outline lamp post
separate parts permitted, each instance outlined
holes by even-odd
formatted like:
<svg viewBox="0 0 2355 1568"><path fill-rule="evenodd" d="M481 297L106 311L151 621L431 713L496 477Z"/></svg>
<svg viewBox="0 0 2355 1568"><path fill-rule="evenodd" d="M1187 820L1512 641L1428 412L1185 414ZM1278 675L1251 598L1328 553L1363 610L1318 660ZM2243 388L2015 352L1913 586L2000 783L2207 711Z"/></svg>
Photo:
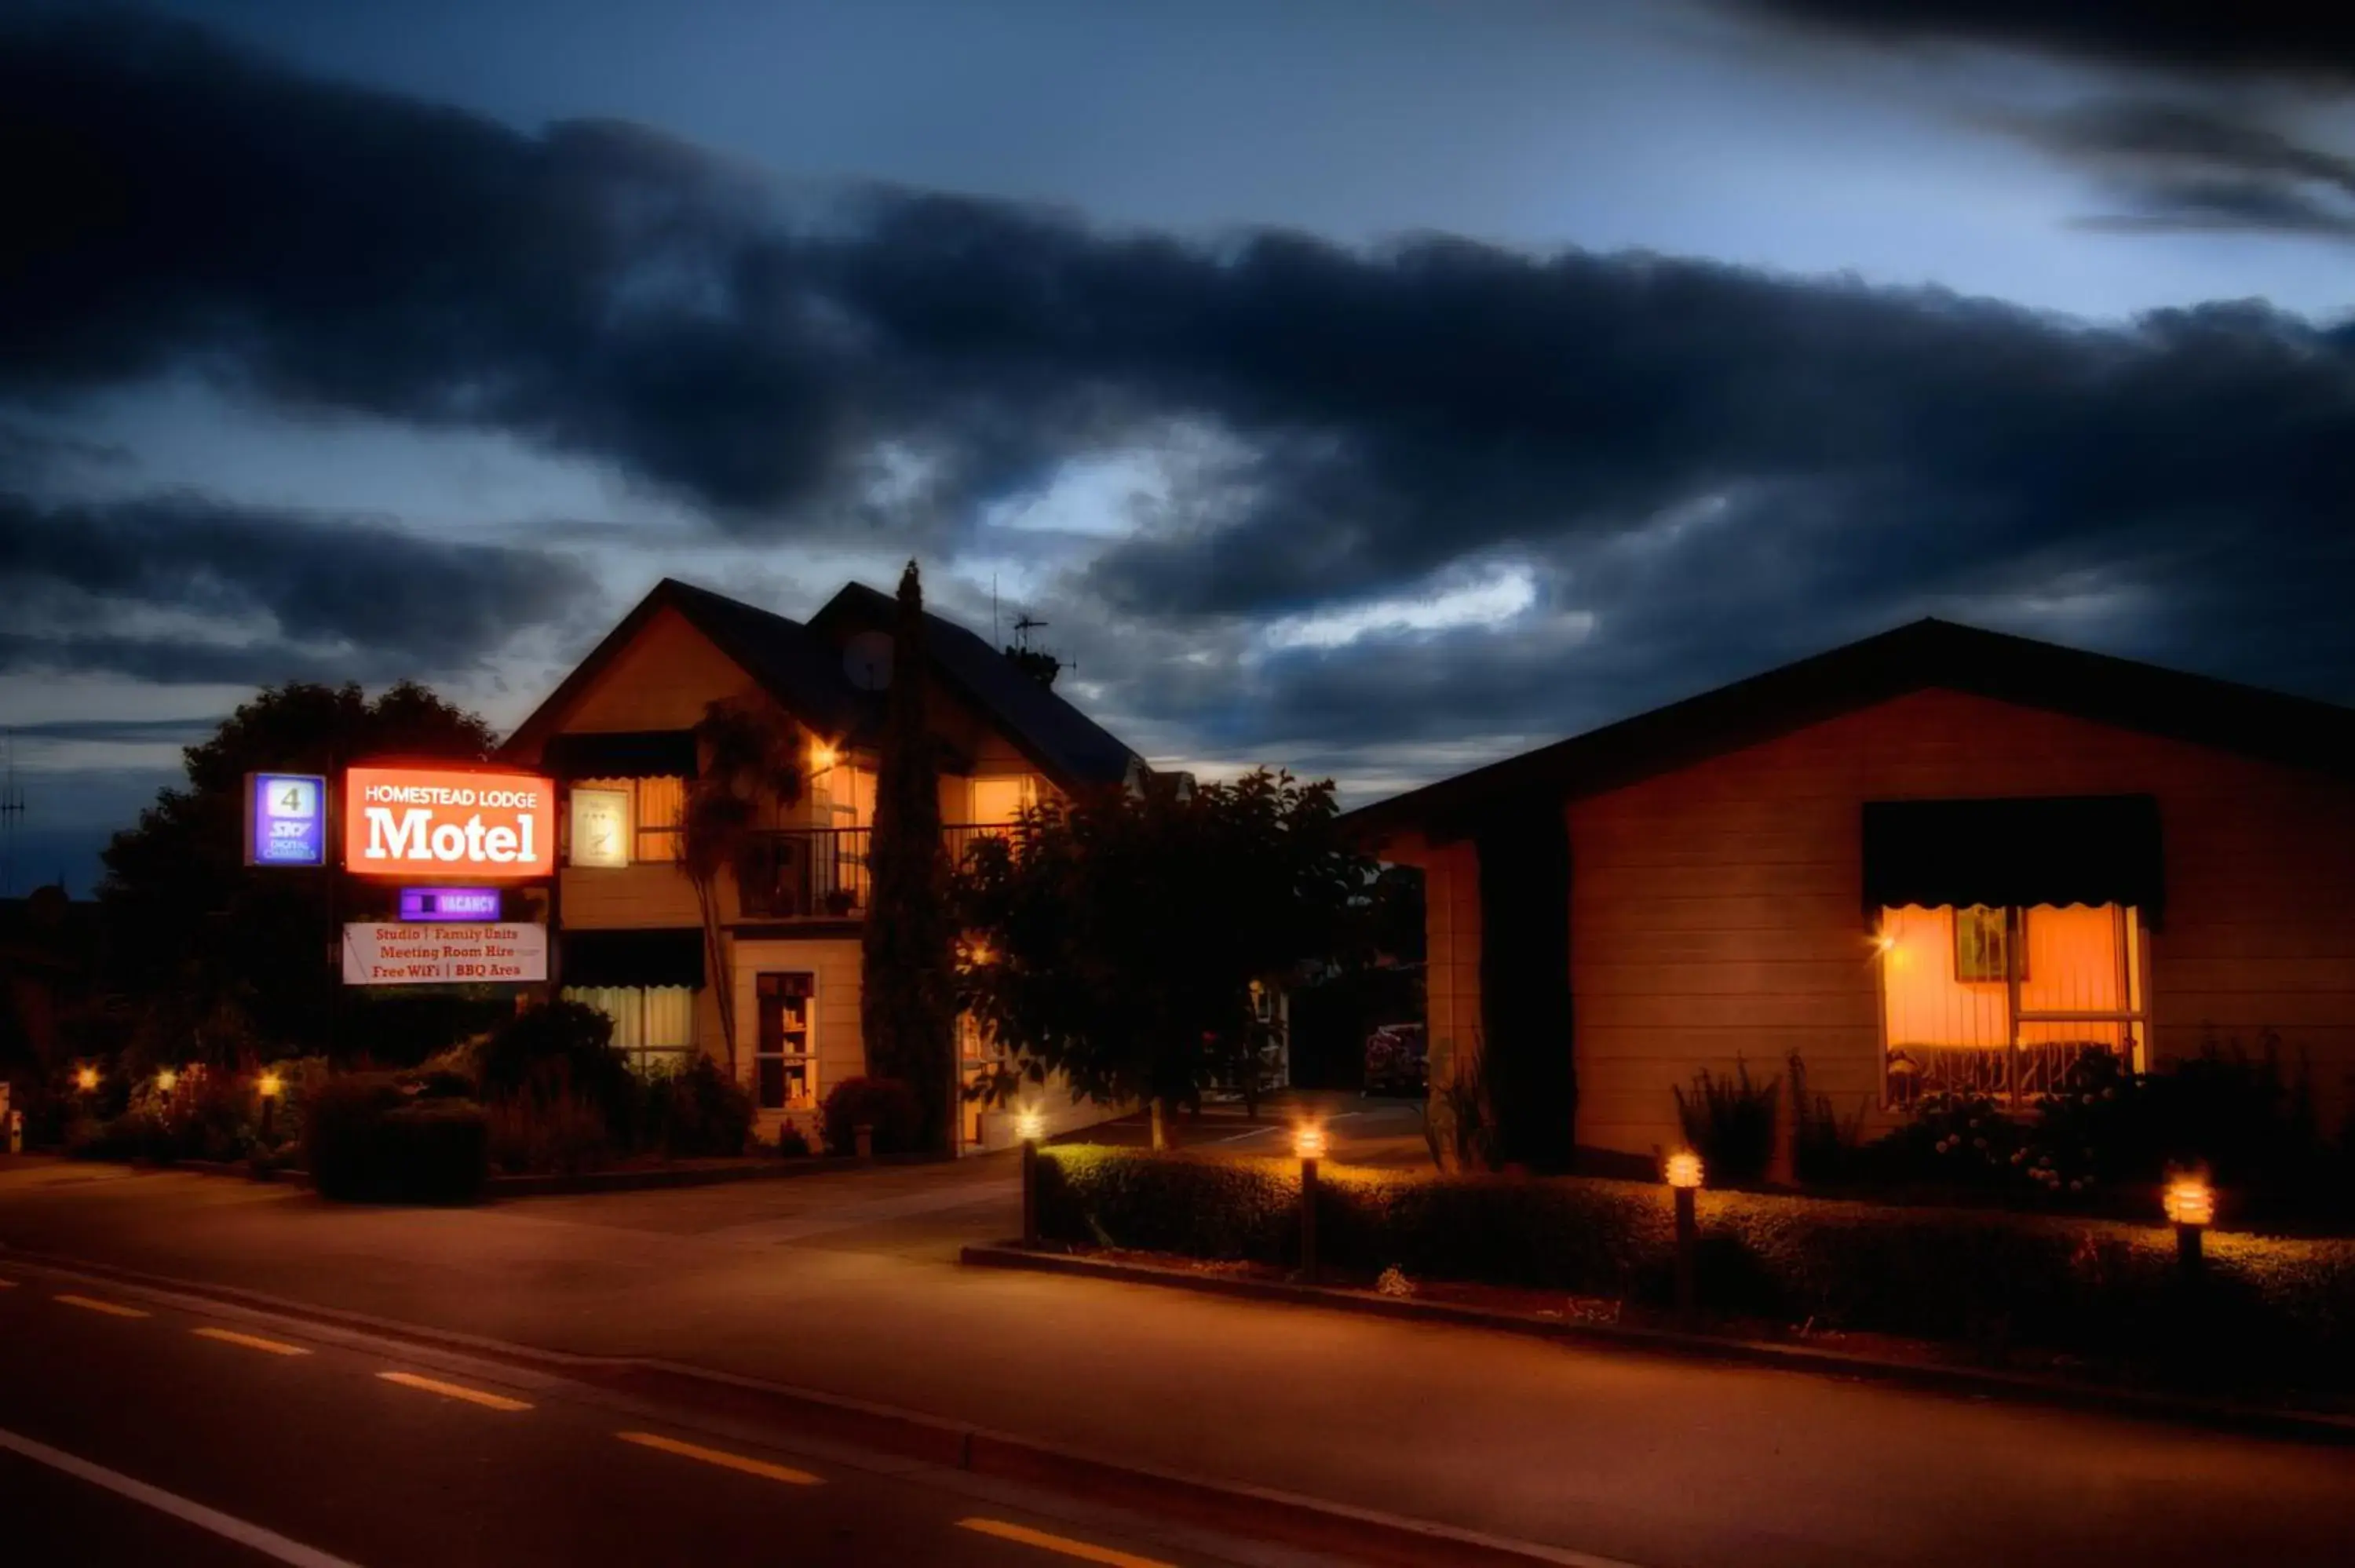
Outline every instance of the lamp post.
<svg viewBox="0 0 2355 1568"><path fill-rule="evenodd" d="M1035 1107L1026 1107L1017 1113L1016 1128L1021 1146L1022 1242L1025 1247L1035 1248L1039 1244L1038 1208L1037 1203L1039 1144L1043 1128L1043 1117Z"/></svg>
<svg viewBox="0 0 2355 1568"><path fill-rule="evenodd" d="M1702 1184L1704 1172L1702 1159L1693 1150L1684 1150L1672 1153L1665 1163L1665 1176L1674 1197L1676 1236L1675 1279L1675 1306L1679 1318L1689 1320L1696 1312L1697 1192Z"/></svg>
<svg viewBox="0 0 2355 1568"><path fill-rule="evenodd" d="M1294 1150L1300 1162L1302 1273L1305 1282L1314 1286L1318 1280L1316 1234L1316 1213L1318 1187L1318 1163L1327 1151L1327 1138L1322 1127L1312 1123L1300 1125L1294 1133Z"/></svg>
<svg viewBox="0 0 2355 1568"><path fill-rule="evenodd" d="M2179 1266L2186 1284L2197 1284L2203 1269L2202 1230L2214 1220L2214 1192L2206 1181L2195 1175L2172 1179L2165 1190L2162 1203L2167 1219L2175 1226Z"/></svg>

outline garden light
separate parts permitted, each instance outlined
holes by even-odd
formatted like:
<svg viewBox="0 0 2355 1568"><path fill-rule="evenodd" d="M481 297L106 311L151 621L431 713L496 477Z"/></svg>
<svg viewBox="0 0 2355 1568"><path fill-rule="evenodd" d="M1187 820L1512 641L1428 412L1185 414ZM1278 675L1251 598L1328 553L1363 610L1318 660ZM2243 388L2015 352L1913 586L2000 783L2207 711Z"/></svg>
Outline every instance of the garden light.
<svg viewBox="0 0 2355 1568"><path fill-rule="evenodd" d="M257 1087L261 1097L265 1099L276 1099L282 1091L282 1081L276 1072L265 1072L260 1076Z"/></svg>
<svg viewBox="0 0 2355 1568"><path fill-rule="evenodd" d="M80 1068L76 1075L76 1082L79 1088L85 1093L94 1091L98 1086L100 1076L98 1070L93 1066L85 1065Z"/></svg>
<svg viewBox="0 0 2355 1568"><path fill-rule="evenodd" d="M1039 1144L1044 1129L1044 1117L1034 1105L1018 1109L1015 1118L1015 1128L1021 1145L1021 1183L1023 1245L1034 1247L1039 1244L1038 1206L1037 1202Z"/></svg>
<svg viewBox="0 0 2355 1568"><path fill-rule="evenodd" d="M168 1067L159 1070L155 1075L155 1085L160 1091L169 1094L176 1088L178 1075L174 1069Z"/></svg>
<svg viewBox="0 0 2355 1568"><path fill-rule="evenodd" d="M2197 1178L2186 1178L2171 1181L2164 1192L2163 1205L2168 1220L2179 1226L2199 1227L2211 1224L2214 1216L2214 1194L2208 1183Z"/></svg>
<svg viewBox="0 0 2355 1568"><path fill-rule="evenodd" d="M1664 1174L1674 1198L1676 1238L1675 1268L1676 1308L1679 1318L1689 1321L1696 1309L1697 1192L1703 1183L1704 1161L1696 1151L1687 1149L1672 1152L1665 1162Z"/></svg>
<svg viewBox="0 0 2355 1568"><path fill-rule="evenodd" d="M1318 1162L1327 1151L1327 1136L1321 1125L1303 1122L1294 1129L1294 1150L1301 1166L1300 1204L1302 1277L1306 1284L1316 1285L1318 1276L1316 1234L1316 1213L1318 1186Z"/></svg>
<svg viewBox="0 0 2355 1568"><path fill-rule="evenodd" d="M2213 1221L2215 1210L2214 1191L2203 1178L2194 1175L2171 1178L2163 1192L2162 1204L2165 1214L2175 1228L2179 1266L2187 1284L2197 1284L2202 1269L2202 1230Z"/></svg>

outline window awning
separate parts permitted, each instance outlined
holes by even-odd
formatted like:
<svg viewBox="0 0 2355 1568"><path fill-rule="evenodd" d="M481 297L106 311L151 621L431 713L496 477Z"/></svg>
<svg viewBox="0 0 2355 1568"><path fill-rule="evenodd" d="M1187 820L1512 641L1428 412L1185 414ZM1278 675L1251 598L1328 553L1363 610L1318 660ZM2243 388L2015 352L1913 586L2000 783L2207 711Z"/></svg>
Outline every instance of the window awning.
<svg viewBox="0 0 2355 1568"><path fill-rule="evenodd" d="M560 973L563 985L583 987L701 987L705 981L705 946L703 933L695 927L672 929L565 931L561 938Z"/></svg>
<svg viewBox="0 0 2355 1568"><path fill-rule="evenodd" d="M1863 901L1868 916L1884 906L2126 905L2139 906L2154 927L2162 919L2164 879L2158 804L2151 795L1867 802L1863 808Z"/></svg>
<svg viewBox="0 0 2355 1568"><path fill-rule="evenodd" d="M596 733L568 733L550 736L541 754L544 768L559 779L666 777L694 778L697 771L697 747L691 730Z"/></svg>

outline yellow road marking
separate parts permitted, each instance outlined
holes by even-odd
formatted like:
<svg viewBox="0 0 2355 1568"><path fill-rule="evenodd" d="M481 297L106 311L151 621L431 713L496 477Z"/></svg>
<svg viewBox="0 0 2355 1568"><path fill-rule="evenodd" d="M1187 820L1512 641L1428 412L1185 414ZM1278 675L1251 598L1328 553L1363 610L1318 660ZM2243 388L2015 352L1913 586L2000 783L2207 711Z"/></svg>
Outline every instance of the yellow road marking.
<svg viewBox="0 0 2355 1568"><path fill-rule="evenodd" d="M643 1432L622 1432L615 1435L622 1441L708 1463L715 1466L785 1483L806 1486L822 1484L819 1477L805 1471Z"/></svg>
<svg viewBox="0 0 2355 1568"><path fill-rule="evenodd" d="M305 1356L313 1353L309 1349L219 1328L205 1327L191 1330L195 1336L286 1357Z"/></svg>
<svg viewBox="0 0 2355 1568"><path fill-rule="evenodd" d="M54 1298L61 1303L104 1314L124 1318L142 1319L152 1316L146 1310L91 1298L71 1294L60 1294Z"/></svg>
<svg viewBox="0 0 2355 1568"><path fill-rule="evenodd" d="M1114 1568L1173 1568L1166 1563L1041 1531L1008 1522L979 1518L969 1518L959 1521L960 1528Z"/></svg>
<svg viewBox="0 0 2355 1568"><path fill-rule="evenodd" d="M512 1412L531 1410L533 1406L527 1402L415 1374L397 1372L380 1372L377 1375L380 1380L498 1410Z"/></svg>

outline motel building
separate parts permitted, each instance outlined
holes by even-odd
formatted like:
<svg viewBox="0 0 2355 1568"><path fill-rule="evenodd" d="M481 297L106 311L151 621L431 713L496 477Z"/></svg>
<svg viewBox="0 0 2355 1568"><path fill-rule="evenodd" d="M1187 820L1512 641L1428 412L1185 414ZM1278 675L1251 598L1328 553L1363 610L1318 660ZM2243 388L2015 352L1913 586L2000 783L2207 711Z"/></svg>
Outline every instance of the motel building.
<svg viewBox="0 0 2355 1568"><path fill-rule="evenodd" d="M867 1071L860 1021L862 929L868 915L878 743L890 673L894 599L859 584L847 585L805 624L668 578L639 603L512 735L497 760L554 781L558 820L546 900L549 989L612 1017L616 1044L642 1072L661 1072L698 1052L730 1060L716 992L730 988L737 1022L733 1072L754 1095L763 1138L790 1119L817 1139L817 1111L831 1086ZM1092 788L1129 786L1145 769L1136 754L983 639L946 619L926 616L941 819L952 861L978 835L1005 832L1025 807ZM701 760L695 728L717 702L749 705L790 724L805 751L802 799L765 801L746 854L716 885L723 938L718 968L710 963L696 889L677 863L682 810ZM960 1115L960 1148L971 1151L1013 1146L1012 1109L966 1103ZM1111 1113L1048 1086L1039 1099L1049 1134L1087 1125ZM967 1020L958 1031L966 1080L988 1066L992 1046Z"/></svg>
<svg viewBox="0 0 2355 1568"><path fill-rule="evenodd" d="M2355 710L1935 620L1924 620L1367 807L1348 819L1386 858L1424 870L1433 1091L1479 1050L1507 1049L1576 1099L1571 1138L1602 1167L1680 1144L1674 1089L1743 1063L1761 1082L1802 1057L1809 1088L1869 1137L1894 1126L1923 1093L1963 1090L2027 1111L2089 1050L2112 1054L2136 1071L2219 1047L2276 1048L2286 1075L2306 1074L2324 1128L2355 1107Z"/></svg>

